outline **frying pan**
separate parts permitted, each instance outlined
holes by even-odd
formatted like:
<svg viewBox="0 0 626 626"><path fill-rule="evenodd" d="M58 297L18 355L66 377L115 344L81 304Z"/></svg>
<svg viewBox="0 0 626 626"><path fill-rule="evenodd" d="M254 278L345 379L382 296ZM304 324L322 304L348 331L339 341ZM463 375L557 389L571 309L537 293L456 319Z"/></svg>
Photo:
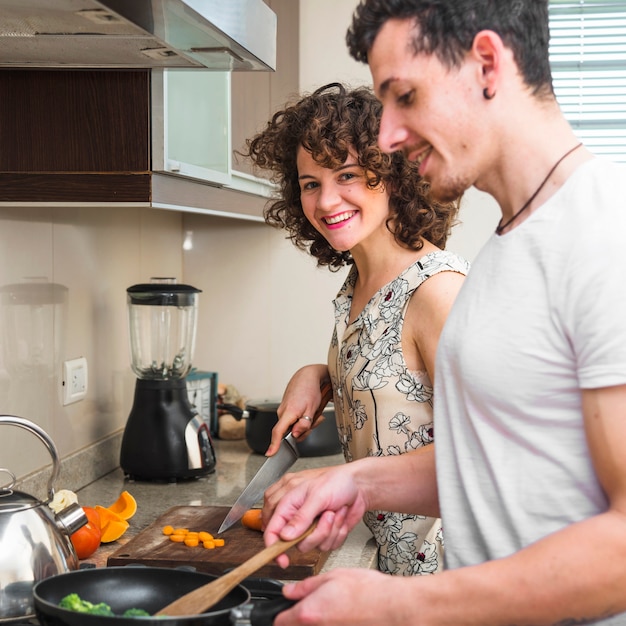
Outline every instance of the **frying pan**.
<svg viewBox="0 0 626 626"><path fill-rule="evenodd" d="M115 614L120 614L130 608L141 608L152 614L186 593L216 579L213 575L198 572L175 569L139 566L121 566L80 570L53 576L36 583L33 589L35 611L42 626L231 626L230 611L250 602L250 593L242 584L236 587L209 612L191 616L136 618L118 616L112 617L85 614L60 608L58 604L62 598L71 593L77 593L82 599L95 603L103 602L109 605ZM281 600L275 602L261 601L252 613L250 621L253 626L270 626L275 616L294 602Z"/></svg>

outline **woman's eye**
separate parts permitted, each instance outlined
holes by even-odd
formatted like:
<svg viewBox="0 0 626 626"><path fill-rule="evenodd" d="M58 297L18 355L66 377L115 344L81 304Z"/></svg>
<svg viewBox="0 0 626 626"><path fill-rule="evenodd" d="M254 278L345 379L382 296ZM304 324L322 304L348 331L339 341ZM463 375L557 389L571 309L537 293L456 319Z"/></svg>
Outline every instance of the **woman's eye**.
<svg viewBox="0 0 626 626"><path fill-rule="evenodd" d="M302 189L303 191L313 189L317 187L318 186L316 182L314 181L311 181L307 182L302 185Z"/></svg>
<svg viewBox="0 0 626 626"><path fill-rule="evenodd" d="M350 180L357 177L357 176L355 173L351 172L345 172L341 174L340 179L341 180Z"/></svg>

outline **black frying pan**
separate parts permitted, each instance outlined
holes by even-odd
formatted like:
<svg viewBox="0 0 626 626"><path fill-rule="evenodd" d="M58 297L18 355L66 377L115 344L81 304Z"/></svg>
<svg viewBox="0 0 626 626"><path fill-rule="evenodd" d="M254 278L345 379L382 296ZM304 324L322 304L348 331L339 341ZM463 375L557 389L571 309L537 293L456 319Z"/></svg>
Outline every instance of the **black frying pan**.
<svg viewBox="0 0 626 626"><path fill-rule="evenodd" d="M36 583L33 589L34 604L37 616L43 626L231 626L230 610L250 602L250 592L240 584L207 613L191 616L148 618L110 617L84 614L60 608L58 604L62 598L71 593L77 593L82 599L95 603L104 602L110 606L114 613L119 614L130 608L141 608L152 614L186 593L215 579L212 575L196 572L167 568L122 566L79 570L53 576ZM255 626L272 625L274 617L292 603L288 601L269 602L263 601L255 609L251 623Z"/></svg>

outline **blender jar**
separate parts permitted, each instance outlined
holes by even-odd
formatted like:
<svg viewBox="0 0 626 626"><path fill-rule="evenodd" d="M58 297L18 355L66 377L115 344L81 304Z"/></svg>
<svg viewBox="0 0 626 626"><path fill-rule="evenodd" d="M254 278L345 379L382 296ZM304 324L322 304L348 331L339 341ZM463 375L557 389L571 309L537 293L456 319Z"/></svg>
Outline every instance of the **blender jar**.
<svg viewBox="0 0 626 626"><path fill-rule="evenodd" d="M131 358L131 368L139 378L145 380L183 379L191 369L196 333L198 295L200 290L189 285L168 283L155 283L137 284L127 289Z"/></svg>

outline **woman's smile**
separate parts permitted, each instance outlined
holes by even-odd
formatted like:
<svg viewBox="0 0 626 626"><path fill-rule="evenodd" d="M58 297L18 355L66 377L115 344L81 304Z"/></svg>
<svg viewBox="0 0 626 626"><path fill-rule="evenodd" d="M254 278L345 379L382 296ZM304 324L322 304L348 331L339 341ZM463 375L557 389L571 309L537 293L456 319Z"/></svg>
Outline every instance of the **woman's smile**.
<svg viewBox="0 0 626 626"><path fill-rule="evenodd" d="M342 226L346 222L350 220L358 211L353 210L351 211L344 211L338 214L331 216L321 218L326 224L330 228L337 228Z"/></svg>

